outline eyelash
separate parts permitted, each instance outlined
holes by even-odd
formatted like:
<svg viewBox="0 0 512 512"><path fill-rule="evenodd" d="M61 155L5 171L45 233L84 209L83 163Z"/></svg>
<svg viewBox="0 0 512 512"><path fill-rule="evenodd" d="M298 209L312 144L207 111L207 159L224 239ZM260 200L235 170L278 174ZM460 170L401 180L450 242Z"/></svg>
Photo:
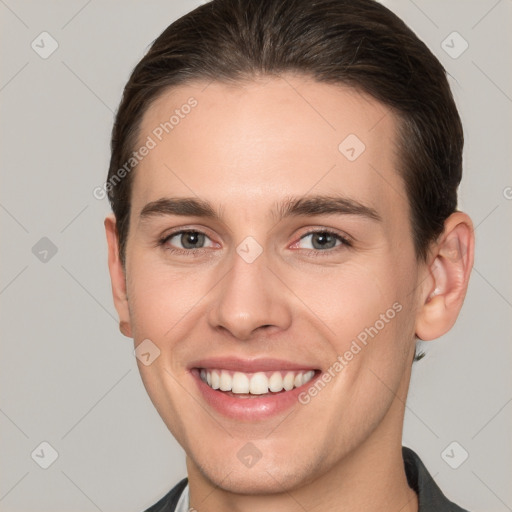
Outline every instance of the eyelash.
<svg viewBox="0 0 512 512"><path fill-rule="evenodd" d="M320 228L322 229L313 230L306 233L299 238L299 241L308 236L318 233L330 235L341 241L341 245L326 250L310 249L303 249L314 256L321 256L325 254L329 255L336 251L346 248L352 248L353 246L352 242L347 238L332 230L325 228ZM158 246L161 246L165 251L169 251L173 254L192 256L192 257L201 255L205 252L207 252L207 248L189 249L184 249L165 247L165 244L172 238L178 235L189 233L195 233L202 234L208 237L208 235L201 231L193 229L185 229L183 230L175 231L158 240Z"/></svg>

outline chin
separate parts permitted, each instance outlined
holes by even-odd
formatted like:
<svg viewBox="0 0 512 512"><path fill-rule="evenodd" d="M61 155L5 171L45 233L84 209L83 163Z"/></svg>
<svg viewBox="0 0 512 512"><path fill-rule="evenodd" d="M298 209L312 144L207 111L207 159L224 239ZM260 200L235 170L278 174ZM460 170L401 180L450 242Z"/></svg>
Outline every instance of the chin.
<svg viewBox="0 0 512 512"><path fill-rule="evenodd" d="M276 494L291 491L295 488L303 486L308 481L314 479L315 471L311 464L306 467L301 467L293 455L285 459L270 461L265 461L263 457L251 467L241 467L240 463L234 464L218 463L218 458L216 463L197 465L203 475L213 486L217 486L229 492L237 494Z"/></svg>

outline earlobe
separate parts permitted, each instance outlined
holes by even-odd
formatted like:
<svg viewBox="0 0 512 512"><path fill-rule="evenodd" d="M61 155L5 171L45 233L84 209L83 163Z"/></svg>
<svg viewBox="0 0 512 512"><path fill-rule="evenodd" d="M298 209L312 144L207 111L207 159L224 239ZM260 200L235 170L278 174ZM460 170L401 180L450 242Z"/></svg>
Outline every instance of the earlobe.
<svg viewBox="0 0 512 512"><path fill-rule="evenodd" d="M126 281L124 269L119 254L119 239L117 229L115 216L112 214L106 217L104 223L106 233L108 248L108 264L111 282L114 304L120 320L119 324L119 328L122 334L128 337L132 337L132 333L131 326L126 287Z"/></svg>
<svg viewBox="0 0 512 512"><path fill-rule="evenodd" d="M416 320L416 336L422 340L431 340L441 336L451 329L455 322L462 306L467 290L469 278L473 264L474 252L474 235L472 223L469 217L461 212L455 212L445 222L445 228L434 248L432 254L433 260L429 268L430 277L426 282L428 286L424 287L423 292L422 304L418 312Z"/></svg>
<svg viewBox="0 0 512 512"><path fill-rule="evenodd" d="M120 321L119 324L119 329L121 333L127 337L131 338L133 337L132 335L131 326L129 322L124 321Z"/></svg>

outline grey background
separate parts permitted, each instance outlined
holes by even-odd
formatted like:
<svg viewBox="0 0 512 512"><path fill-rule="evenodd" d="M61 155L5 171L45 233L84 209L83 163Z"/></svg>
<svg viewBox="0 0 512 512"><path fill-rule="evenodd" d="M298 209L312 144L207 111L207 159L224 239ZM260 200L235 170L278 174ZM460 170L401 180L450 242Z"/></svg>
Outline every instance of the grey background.
<svg viewBox="0 0 512 512"><path fill-rule="evenodd" d="M154 39L172 21L200 3L192 0L139 1L42 1L0 0L2 58L0 80L1 124L1 178L0 201L1 244L0 289L2 335L0 363L0 511L140 511L156 501L186 474L183 453L157 414L145 392L137 370L132 342L119 333L107 269L103 218L109 212L108 201L94 199L92 191L104 181L109 158L109 139L113 116L129 73ZM404 444L416 450L448 497L472 511L512 511L512 459L511 312L512 306L511 263L512 179L511 170L512 81L510 64L512 0L447 1L389 0L385 3L408 23L444 63L466 128L465 174L460 192L460 207L471 215L476 226L477 252L468 295L457 325L444 338L423 345L428 357L415 364L405 421ZM60 47L45 60L30 47L43 30L49 32ZM45 440L59 453L56 461L46 470L36 464L51 455L38 446ZM453 470L441 455L452 441L459 443L450 454L453 465L468 451L468 460ZM455 59L441 45L451 45L451 53L461 51L462 39L445 39L456 30L470 46ZM51 240L58 252L53 253L44 238Z"/></svg>

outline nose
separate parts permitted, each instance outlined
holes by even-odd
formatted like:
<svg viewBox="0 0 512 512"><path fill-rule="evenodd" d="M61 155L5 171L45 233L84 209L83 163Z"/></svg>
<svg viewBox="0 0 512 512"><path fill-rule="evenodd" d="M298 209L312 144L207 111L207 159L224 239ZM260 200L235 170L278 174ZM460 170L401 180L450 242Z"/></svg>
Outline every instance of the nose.
<svg viewBox="0 0 512 512"><path fill-rule="evenodd" d="M247 341L264 332L268 335L287 329L291 323L290 293L283 282L269 266L269 262L264 251L257 259L249 263L235 252L233 256L233 263L230 269L215 288L216 292L211 295L211 307L208 313L208 320L211 327L218 331L229 332L236 340Z"/></svg>

